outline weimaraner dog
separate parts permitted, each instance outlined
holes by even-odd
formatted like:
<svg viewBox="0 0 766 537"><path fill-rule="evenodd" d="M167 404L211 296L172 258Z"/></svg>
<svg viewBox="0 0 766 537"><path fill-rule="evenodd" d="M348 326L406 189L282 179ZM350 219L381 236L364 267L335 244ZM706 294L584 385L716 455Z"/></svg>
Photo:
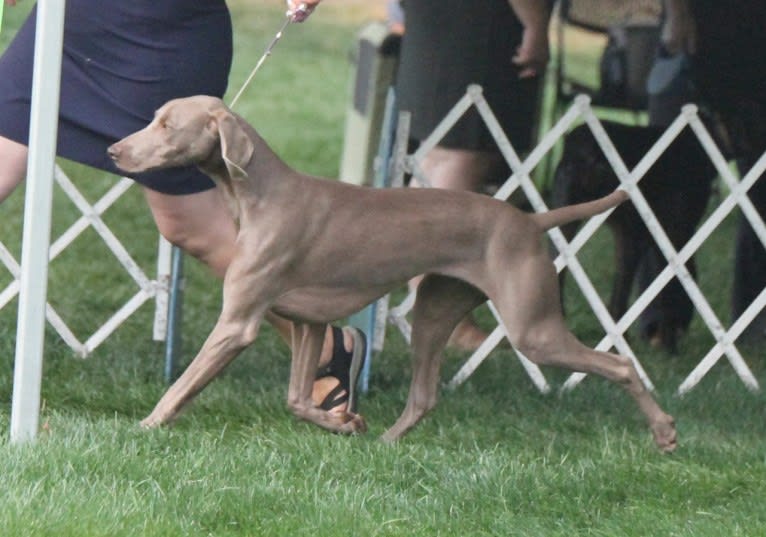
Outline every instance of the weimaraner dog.
<svg viewBox="0 0 766 537"><path fill-rule="evenodd" d="M292 360L287 403L294 415L341 434L363 431L367 427L361 415L330 413L315 406L310 395L327 323L349 315L417 275L428 274L419 287L413 314L413 374L406 408L395 424L382 435L387 442L399 439L429 411L437 401L442 351L456 323L488 297L497 306L513 346L534 362L603 376L624 386L645 415L659 449L671 452L677 444L673 419L661 409L643 385L629 358L593 350L580 343L566 328L560 309L558 281L542 236L547 229L599 213L624 201L628 196L620 189L600 199L539 214L526 214L505 203L477 194L436 189L372 189L304 175L287 166L249 125L215 97L199 96L169 101L157 111L150 125L109 147L109 155L127 174L194 163L217 182L239 224L236 251L224 279L222 314L197 356L142 423L147 428L167 423L255 338L268 309L293 321Z"/></svg>

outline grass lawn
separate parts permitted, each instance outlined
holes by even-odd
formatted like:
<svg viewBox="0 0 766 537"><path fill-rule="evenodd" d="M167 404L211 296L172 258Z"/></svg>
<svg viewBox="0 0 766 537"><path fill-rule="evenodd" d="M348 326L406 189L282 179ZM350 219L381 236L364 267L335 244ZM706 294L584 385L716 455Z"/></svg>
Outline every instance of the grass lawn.
<svg viewBox="0 0 766 537"><path fill-rule="evenodd" d="M677 419L681 446L672 457L657 453L637 409L619 388L592 377L563 396L538 394L510 350L497 350L462 387L444 395L434 413L398 445L384 445L376 440L403 408L409 377L409 354L401 338L391 329L384 352L375 358L370 391L360 402L370 433L347 439L295 420L284 406L290 359L286 348L270 328L203 393L173 428L145 432L136 425L165 389L162 378L164 345L151 341L152 306L146 305L88 359L79 361L52 330L46 339L41 432L36 443L20 446L8 443L17 301L0 311L0 397L8 403L0 407L0 537L200 536L480 536L766 536L765 395L747 393L724 359L689 396L675 397L674 390L714 342L697 319L676 357L655 351L636 341L634 348L657 386L657 398ZM330 176L337 174L350 69L349 54L356 29L381 2L327 0L307 24L290 28L248 90L239 110L290 164L308 172ZM92 231L87 233L50 266L50 301L80 337L90 333L135 291ZM234 94L280 24L281 2L231 1L236 28L235 59L229 94ZM220 304L220 283L189 260L184 313L184 360L193 356L214 323ZM151 274L156 260L156 233L138 189L132 189L105 217L142 267ZM726 321L732 229L730 220L700 252L700 284L720 317ZM22 188L0 207L0 240L19 255L23 198ZM583 251L582 263L605 295L609 285L609 236L602 234ZM572 284L566 299L571 326L584 341L594 344L603 334ZM63 162L91 201L112 184L100 174ZM54 239L78 214L59 191L55 197ZM6 10L0 45L4 48L32 2ZM741 347L758 380L764 380L762 349ZM442 376L450 378L466 356L449 352ZM563 372L544 370L555 387L566 377ZM0 270L0 289L11 277Z"/></svg>

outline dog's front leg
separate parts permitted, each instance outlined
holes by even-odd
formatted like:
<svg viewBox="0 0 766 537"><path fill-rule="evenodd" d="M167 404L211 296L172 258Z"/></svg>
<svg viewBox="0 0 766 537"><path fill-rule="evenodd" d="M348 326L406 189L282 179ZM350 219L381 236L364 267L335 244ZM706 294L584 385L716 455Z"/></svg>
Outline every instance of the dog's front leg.
<svg viewBox="0 0 766 537"><path fill-rule="evenodd" d="M326 324L293 323L292 348L293 352L290 379L288 391L288 405L290 409L297 417L309 421L334 432L349 434L366 431L366 424L361 416L347 412L340 413L327 411L316 407L311 396L319 359L326 332Z"/></svg>
<svg viewBox="0 0 766 537"><path fill-rule="evenodd" d="M224 311L198 354L178 379L166 392L149 415L140 423L144 427L153 427L165 424L174 419L186 404L208 384L247 346L255 340L262 315L242 321L234 322Z"/></svg>

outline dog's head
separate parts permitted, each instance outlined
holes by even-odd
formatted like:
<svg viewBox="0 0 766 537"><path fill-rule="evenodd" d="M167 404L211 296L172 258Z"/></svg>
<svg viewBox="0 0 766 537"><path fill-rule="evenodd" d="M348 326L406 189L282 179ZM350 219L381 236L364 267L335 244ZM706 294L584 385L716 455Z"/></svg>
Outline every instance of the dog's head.
<svg viewBox="0 0 766 537"><path fill-rule="evenodd" d="M252 142L237 118L218 98L206 96L195 96L170 101L157 110L151 123L143 129L128 136L109 147L107 151L117 167L128 173L138 173L158 169L196 164L207 169L215 169L223 164L232 178L246 177L245 167L252 157L254 148Z"/></svg>

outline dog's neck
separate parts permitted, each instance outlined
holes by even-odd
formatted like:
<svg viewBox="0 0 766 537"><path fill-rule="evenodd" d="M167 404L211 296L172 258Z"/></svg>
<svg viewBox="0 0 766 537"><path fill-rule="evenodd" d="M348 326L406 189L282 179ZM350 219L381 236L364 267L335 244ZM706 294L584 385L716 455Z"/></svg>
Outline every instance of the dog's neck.
<svg viewBox="0 0 766 537"><path fill-rule="evenodd" d="M217 187L222 193L230 214L238 227L239 224L240 208L233 187L233 181L230 176L220 152L220 147L216 147L214 150L215 155L213 155L205 161L198 164L199 169L213 180Z"/></svg>
<svg viewBox="0 0 766 537"><path fill-rule="evenodd" d="M254 147L250 161L243 166L246 176L245 178L232 177L221 153L220 146L215 147L212 154L204 161L199 163L198 167L214 181L223 194L232 217L238 224L243 204L266 199L276 188L285 188L281 182L287 180L294 172L268 145L249 124L240 119L242 126L246 129Z"/></svg>

